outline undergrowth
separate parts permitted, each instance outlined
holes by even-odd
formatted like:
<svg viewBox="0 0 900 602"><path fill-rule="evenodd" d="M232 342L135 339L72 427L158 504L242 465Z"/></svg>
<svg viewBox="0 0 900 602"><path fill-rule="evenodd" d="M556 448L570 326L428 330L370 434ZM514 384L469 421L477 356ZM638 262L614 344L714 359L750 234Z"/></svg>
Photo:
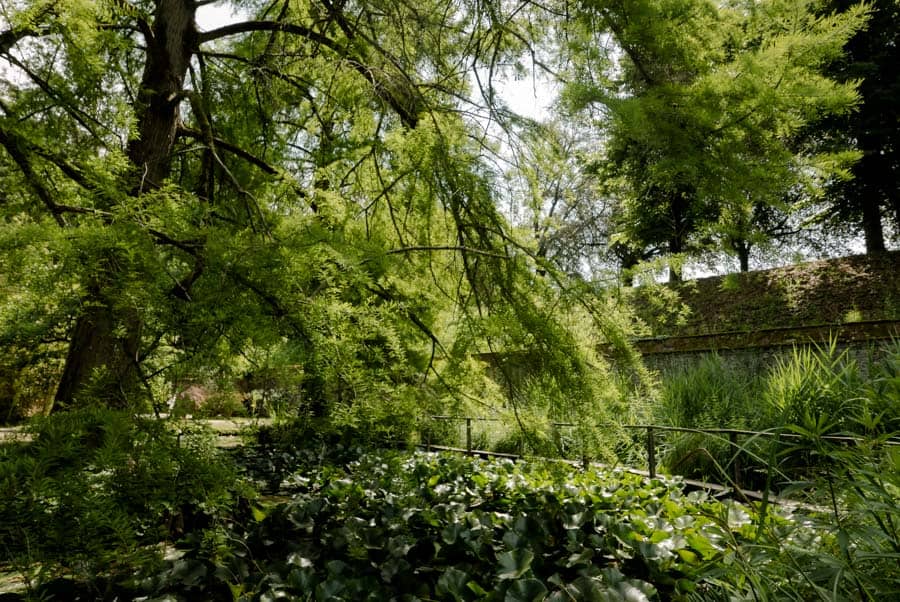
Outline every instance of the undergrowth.
<svg viewBox="0 0 900 602"><path fill-rule="evenodd" d="M238 478L234 467L214 446L214 435L198 426L174 430L165 423L108 410L87 409L53 415L30 423L27 430L33 442L0 445L0 563L21 572L30 588L62 578L82 583L93 596L102 597L104 590L117 574L131 574L134 566L151 566L162 561L165 548L190 533L208 529L229 512L242 496L253 494Z"/></svg>

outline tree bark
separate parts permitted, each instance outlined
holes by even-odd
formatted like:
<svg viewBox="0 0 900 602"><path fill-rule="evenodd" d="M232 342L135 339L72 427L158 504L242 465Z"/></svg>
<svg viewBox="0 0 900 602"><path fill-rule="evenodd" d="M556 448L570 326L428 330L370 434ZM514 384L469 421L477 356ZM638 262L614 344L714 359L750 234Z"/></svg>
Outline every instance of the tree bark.
<svg viewBox="0 0 900 602"><path fill-rule="evenodd" d="M183 85L197 38L194 16L195 8L193 0L158 0L152 32L147 41L146 60L135 111L138 118L138 136L129 143L128 156L138 170L137 193L160 185L169 174L173 148L180 119L179 107L182 100Z"/></svg>
<svg viewBox="0 0 900 602"><path fill-rule="evenodd" d="M740 272L744 273L749 271L749 257L752 246L753 245L744 239L730 238L729 243L730 247L734 250L739 260Z"/></svg>
<svg viewBox="0 0 900 602"><path fill-rule="evenodd" d="M625 245L617 244L613 248L613 252L617 255L620 261L620 271L623 285L627 287L634 287L635 283L635 279L634 268L639 264L640 258L640 254L630 249Z"/></svg>
<svg viewBox="0 0 900 602"><path fill-rule="evenodd" d="M668 242L668 252L670 256L678 256L686 249L687 236L690 226L688 222L689 202L688 193L683 190L676 190L669 198L670 236ZM678 283L682 281L682 268L680 264L680 257L674 262L670 262L668 283Z"/></svg>
<svg viewBox="0 0 900 602"><path fill-rule="evenodd" d="M738 253L739 260L740 266L740 272L745 273L749 271L749 250L746 246L742 246Z"/></svg>
<svg viewBox="0 0 900 602"><path fill-rule="evenodd" d="M875 254L882 253L886 250L881 217L880 207L876 197L863 199L862 212L862 223L866 248L866 253L870 255Z"/></svg>
<svg viewBox="0 0 900 602"><path fill-rule="evenodd" d="M85 393L111 406L127 407L139 389L140 337L142 320L138 309L121 310L114 301L123 262L114 257L116 251L109 251L89 284L85 309L78 317L72 333L62 377L55 398L56 404L62 408L90 401L82 398ZM137 136L128 143L127 154L135 168L132 181L125 185L136 196L161 185L169 174L174 144L180 119L179 106L182 100L182 89L197 38L194 0L158 0L152 27L145 33L146 55L140 90L136 100ZM103 376L89 390L88 385L98 376Z"/></svg>
<svg viewBox="0 0 900 602"><path fill-rule="evenodd" d="M54 399L54 410L62 410L89 403L101 403L109 407L124 409L128 407L139 384L138 370L140 334L139 328L127 331L123 337L117 334L117 317L108 303L88 306L78 317L71 337L63 374ZM91 296L96 299L102 296L98 293ZM84 399L86 393L92 399Z"/></svg>

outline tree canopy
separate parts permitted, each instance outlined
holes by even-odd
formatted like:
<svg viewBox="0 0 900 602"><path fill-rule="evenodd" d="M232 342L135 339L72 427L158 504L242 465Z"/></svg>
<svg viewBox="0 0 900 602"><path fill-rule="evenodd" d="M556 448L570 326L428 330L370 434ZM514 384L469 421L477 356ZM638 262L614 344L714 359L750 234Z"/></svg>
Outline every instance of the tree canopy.
<svg viewBox="0 0 900 602"><path fill-rule="evenodd" d="M673 263L672 275L679 274L678 256L715 248L740 255L743 269L747 267L747 249L764 240L771 210L788 211L789 197L812 198L827 180L843 177L853 155L849 148L817 149L801 148L795 143L802 129L827 117L852 112L858 98L852 81L839 83L825 76L824 67L841 55L845 43L865 24L866 10L860 5L839 14L817 14L818 2L730 2L719 5L703 0L670 0L604 5L584 4L570 38L572 72L566 94L573 108L597 107L597 125L604 133L596 164L605 192L618 199L616 242L630 262L665 252Z"/></svg>
<svg viewBox="0 0 900 602"><path fill-rule="evenodd" d="M472 354L493 352L500 373L516 370L511 354L529 350L536 381L575 406L622 398L595 346L601 340L615 343L622 357L633 358L625 343L630 321L576 274L600 244L641 259L658 248L679 254L706 244L753 243L755 208L782 208L786 194L840 173L846 152L809 152L792 145L798 130L826 115L844 115L857 100L852 82L838 83L821 73L864 22L864 8L821 17L810 2L710 2L694 0L533 4L490 0L381 1L273 0L220 3L240 11L240 20L208 31L197 29L195 0L16 0L0 8L0 176L4 193L0 231L0 345L10 352L2 370L16 374L36 365L50 368L56 408L96 402L117 406L162 401L176 384L225 371L232 377L277 366L289 372L306 411L385 417L413 414L423 398L442 402L480 397L490 387ZM568 111L594 110L597 142L592 150L562 125L538 124L511 115L498 94L497 75L514 71L527 56L565 80ZM499 158L513 152L513 193L528 208L529 228L506 219ZM507 377L508 400L528 395ZM498 131L517 140L513 146L493 140Z"/></svg>
<svg viewBox="0 0 900 602"><path fill-rule="evenodd" d="M826 212L832 227L849 229L863 234L867 252L878 253L885 250L891 234L896 238L900 229L900 161L898 142L900 117L896 100L900 91L900 78L896 66L900 60L900 6L892 0L877 0L870 3L871 16L865 29L861 30L848 42L845 52L831 63L827 72L838 81L858 81L861 100L858 110L831 118L808 132L808 145L818 144L823 147L849 145L860 153L860 158L851 168L853 179L832 181L828 188L826 198L828 205ZM823 3L823 10L847 11L852 4L843 0Z"/></svg>
<svg viewBox="0 0 900 602"><path fill-rule="evenodd" d="M293 367L306 408L317 413L371 405L402 414L424 397L462 396L453 366L465 364L472 351L515 351L527 342L549 351L542 363L561 388L585 389L588 370L573 334L554 312L574 300L564 283L537 276L529 247L518 243L493 202L493 175L480 156L490 150L471 112L491 113L489 81L480 92L469 74L491 69L532 42L525 22L514 18L522 6L477 1L421 3L244 2L239 7L247 19L210 31L198 31L194 17L199 3L187 0L85 2L22 2L5 6L2 57L5 64L0 125L5 202L2 235L4 286L3 345L21 352L20 365L53 359L60 364L57 408L99 401L118 406L165 398L164 385L230 366L249 371L272 364Z"/></svg>

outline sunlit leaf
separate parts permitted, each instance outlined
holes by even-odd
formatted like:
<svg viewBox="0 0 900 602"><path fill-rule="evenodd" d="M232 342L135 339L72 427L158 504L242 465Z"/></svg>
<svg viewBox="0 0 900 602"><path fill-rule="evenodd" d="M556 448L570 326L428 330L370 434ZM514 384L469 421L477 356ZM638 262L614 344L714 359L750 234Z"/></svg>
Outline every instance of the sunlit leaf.
<svg viewBox="0 0 900 602"><path fill-rule="evenodd" d="M534 553L528 549L517 549L500 554L497 559L499 566L497 573L498 578L502 580L516 579L520 577L528 571L534 558Z"/></svg>

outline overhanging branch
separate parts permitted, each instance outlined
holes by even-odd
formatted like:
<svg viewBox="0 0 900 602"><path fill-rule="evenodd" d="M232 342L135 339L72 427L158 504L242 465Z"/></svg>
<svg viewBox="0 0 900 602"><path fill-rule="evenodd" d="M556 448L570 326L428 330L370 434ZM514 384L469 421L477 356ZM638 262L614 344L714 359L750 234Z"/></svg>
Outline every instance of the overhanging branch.
<svg viewBox="0 0 900 602"><path fill-rule="evenodd" d="M377 96L389 105L407 127L414 128L419 121L415 104L410 102L417 92L409 78L399 67L395 58L366 38L366 42L374 46L398 72L394 78L380 69L371 65L350 51L347 44L343 44L319 32L301 25L277 21L264 21L252 20L233 24L198 34L197 41L198 45L231 36L255 32L279 32L299 36L329 49L348 62L356 72L371 83ZM352 40L354 31L345 28L345 33Z"/></svg>
<svg viewBox="0 0 900 602"><path fill-rule="evenodd" d="M226 141L218 137L213 136L212 140L217 148L224 150L252 164L269 175L278 175L281 173L277 168L242 148ZM178 135L206 142L209 135L198 130L181 126L178 130Z"/></svg>
<svg viewBox="0 0 900 602"><path fill-rule="evenodd" d="M446 251L468 253L496 258L506 260L510 258L503 254L495 252L483 250L466 246L452 245L436 245L434 246L416 246L393 249L385 252L385 255L406 254L404 253L421 252Z"/></svg>
<svg viewBox="0 0 900 602"><path fill-rule="evenodd" d="M68 226L62 216L63 212L60 207L53 199L49 191L35 172L22 140L14 133L0 128L0 143L18 166L27 183L50 212L57 224L62 228Z"/></svg>
<svg viewBox="0 0 900 602"><path fill-rule="evenodd" d="M337 52L343 52L341 46L333 40L316 31L300 25L284 22L251 20L227 25L222 27L198 34L198 45L227 37L254 32L282 32L300 36L329 48Z"/></svg>

